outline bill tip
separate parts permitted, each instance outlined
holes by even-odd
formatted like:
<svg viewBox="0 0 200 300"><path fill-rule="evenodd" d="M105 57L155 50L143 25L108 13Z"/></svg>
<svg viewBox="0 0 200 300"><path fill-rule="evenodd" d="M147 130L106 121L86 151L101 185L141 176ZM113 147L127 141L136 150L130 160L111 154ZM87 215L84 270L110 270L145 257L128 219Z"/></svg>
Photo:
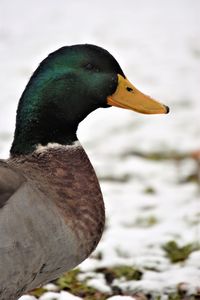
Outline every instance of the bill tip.
<svg viewBox="0 0 200 300"><path fill-rule="evenodd" d="M167 106L165 106L166 112L166 114L168 114L170 110L171 109Z"/></svg>

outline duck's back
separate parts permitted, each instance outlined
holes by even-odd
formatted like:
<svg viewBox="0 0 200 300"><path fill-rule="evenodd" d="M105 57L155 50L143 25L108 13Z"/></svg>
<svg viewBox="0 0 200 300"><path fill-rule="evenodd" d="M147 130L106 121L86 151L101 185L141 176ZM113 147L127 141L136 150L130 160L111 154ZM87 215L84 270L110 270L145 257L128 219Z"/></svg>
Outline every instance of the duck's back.
<svg viewBox="0 0 200 300"><path fill-rule="evenodd" d="M0 300L15 299L24 293L40 285L56 278L64 272L74 267L86 258L96 246L101 236L104 224L104 208L100 188L93 169L82 147L70 146L41 149L29 156L11 159L6 163L0 163L0 178L5 178L5 172L8 180L14 181L12 193L4 181L0 185L2 196L4 190L4 196L1 202L0 217ZM7 187L7 197L5 192Z"/></svg>

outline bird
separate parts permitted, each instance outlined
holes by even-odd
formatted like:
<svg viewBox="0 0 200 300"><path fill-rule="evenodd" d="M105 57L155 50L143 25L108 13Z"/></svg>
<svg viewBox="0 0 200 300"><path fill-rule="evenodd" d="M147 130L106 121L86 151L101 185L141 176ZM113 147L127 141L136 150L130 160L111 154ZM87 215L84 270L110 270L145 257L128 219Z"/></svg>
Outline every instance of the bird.
<svg viewBox="0 0 200 300"><path fill-rule="evenodd" d="M65 272L75 267L88 257L96 247L101 238L105 222L105 214L103 198L99 183L96 174L88 157L77 137L77 129L80 122L89 114L99 108L109 108L114 106L146 114L165 114L169 112L169 107L140 92L126 77L116 59L106 50L98 46L90 44L78 44L60 48L47 56L39 65L28 82L20 98L16 115L16 125L9 158L0 162L0 300L15 300L25 293L33 289L57 278Z"/></svg>

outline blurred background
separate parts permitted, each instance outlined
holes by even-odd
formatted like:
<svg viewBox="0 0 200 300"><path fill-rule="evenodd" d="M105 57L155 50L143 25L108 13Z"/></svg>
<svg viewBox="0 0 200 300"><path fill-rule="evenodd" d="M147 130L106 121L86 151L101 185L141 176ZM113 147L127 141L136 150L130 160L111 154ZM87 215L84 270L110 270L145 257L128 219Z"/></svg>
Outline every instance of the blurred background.
<svg viewBox="0 0 200 300"><path fill-rule="evenodd" d="M8 158L14 130L17 103L30 76L41 60L51 52L62 46L83 43L91 43L104 47L117 59L128 78L137 88L169 106L171 110L170 114L162 116L147 116L116 108L100 109L94 112L79 125L78 136L90 158L100 180L106 206L107 224L103 238L93 255L82 264L79 271L72 277L77 281L82 280L87 288L91 286L93 290L92 298L87 298L90 292L80 293L57 282L55 287L46 287L40 294L55 288L55 292L45 294L39 299L62 299L69 299L67 294L58 293L62 288L85 299L106 299L114 295L137 295L169 298L187 292L194 297L200 292L200 211L199 191L200 183L200 8L200 0L139 0L100 0L72 0L14 1L0 0L0 86L1 90L0 103L0 153L2 158Z"/></svg>

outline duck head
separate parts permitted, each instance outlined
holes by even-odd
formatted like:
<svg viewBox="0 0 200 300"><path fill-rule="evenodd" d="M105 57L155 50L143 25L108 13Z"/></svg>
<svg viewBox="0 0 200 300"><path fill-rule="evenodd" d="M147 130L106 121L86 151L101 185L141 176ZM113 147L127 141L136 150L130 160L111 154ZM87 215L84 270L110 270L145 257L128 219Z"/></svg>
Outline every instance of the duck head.
<svg viewBox="0 0 200 300"><path fill-rule="evenodd" d="M71 144L77 140L76 133L78 125L88 114L100 107L106 107L115 106L128 109L147 114L157 114L168 113L168 107L145 95L138 90L129 82L115 58L107 51L99 47L92 45L84 44L82 45L66 46L52 53L45 59L42 62L33 74L22 95L18 105L14 140L11 149L11 155L21 155L30 153L34 151L38 144L45 145L49 143L57 143L66 145Z"/></svg>

